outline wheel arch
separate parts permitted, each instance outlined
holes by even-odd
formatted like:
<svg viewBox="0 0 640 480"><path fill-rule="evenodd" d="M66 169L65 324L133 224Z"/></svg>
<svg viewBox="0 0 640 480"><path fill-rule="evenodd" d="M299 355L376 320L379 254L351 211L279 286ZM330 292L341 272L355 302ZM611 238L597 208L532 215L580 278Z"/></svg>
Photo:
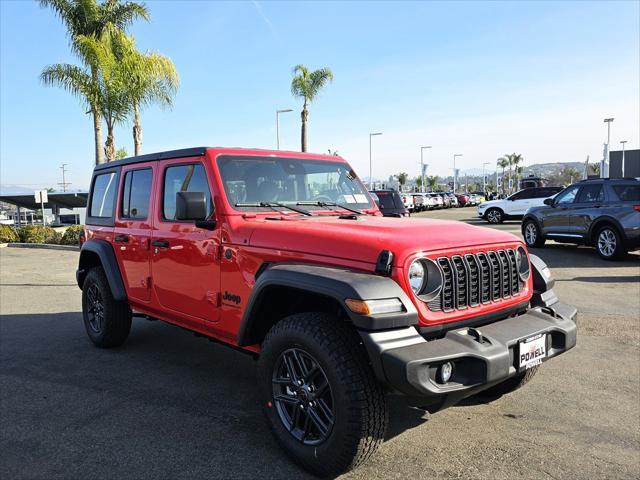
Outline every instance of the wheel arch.
<svg viewBox="0 0 640 480"><path fill-rule="evenodd" d="M113 298L118 301L127 301L127 296L122 277L112 246L107 241L91 239L85 242L81 249L78 268L76 272L76 277L79 288L82 289L85 277L89 270L95 267L102 267L105 273Z"/></svg>
<svg viewBox="0 0 640 480"><path fill-rule="evenodd" d="M600 229L605 226L609 225L616 229L617 232L622 240L623 242L625 239L624 234L624 230L622 226L616 218L608 216L600 217L593 222L590 227L586 239L588 244L592 246L597 242L595 237Z"/></svg>
<svg viewBox="0 0 640 480"><path fill-rule="evenodd" d="M394 328L412 325L418 323L418 316L414 306L399 285L390 278L377 275L338 268L303 264L274 264L261 268L242 318L237 337L238 345L243 346L261 343L269 329L282 318L297 313L320 311L334 314L339 320L351 322L356 328L371 330L383 328ZM399 298L405 307L403 312L380 315L360 315L349 310L344 303L347 298L362 300L368 300L388 298Z"/></svg>

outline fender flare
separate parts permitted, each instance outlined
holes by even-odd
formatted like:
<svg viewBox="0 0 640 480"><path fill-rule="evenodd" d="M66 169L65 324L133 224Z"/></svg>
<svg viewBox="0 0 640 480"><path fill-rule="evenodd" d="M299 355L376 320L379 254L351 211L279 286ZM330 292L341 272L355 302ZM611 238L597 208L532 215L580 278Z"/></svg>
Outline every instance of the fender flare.
<svg viewBox="0 0 640 480"><path fill-rule="evenodd" d="M79 265L76 275L78 286L82 289L87 270L86 265L86 260L89 255L96 254L105 273L113 298L117 301L127 301L127 296L122 277L112 246L108 241L92 239L85 242L82 247L80 252Z"/></svg>
<svg viewBox="0 0 640 480"><path fill-rule="evenodd" d="M608 223L613 225L616 229L624 242L625 238L625 230L617 219L607 215L597 218L590 226L585 239L588 245L594 245L593 238L597 231L603 224Z"/></svg>
<svg viewBox="0 0 640 480"><path fill-rule="evenodd" d="M544 261L538 256L533 254L529 254L531 266L531 274L533 278L533 294L531 300L532 307L538 307L540 306L549 307L559 301L553 289L555 281L550 270Z"/></svg>
<svg viewBox="0 0 640 480"><path fill-rule="evenodd" d="M357 329L374 330L411 326L418 323L417 310L402 288L391 278L365 272L332 267L303 264L273 264L259 269L257 279L242 317L236 341L241 346L252 344L252 331L259 322L259 312L263 301L267 298L271 287L283 287L327 297L338 302ZM399 298L404 307L403 312L373 315L363 315L357 314L348 309L343 301L347 299L366 300Z"/></svg>

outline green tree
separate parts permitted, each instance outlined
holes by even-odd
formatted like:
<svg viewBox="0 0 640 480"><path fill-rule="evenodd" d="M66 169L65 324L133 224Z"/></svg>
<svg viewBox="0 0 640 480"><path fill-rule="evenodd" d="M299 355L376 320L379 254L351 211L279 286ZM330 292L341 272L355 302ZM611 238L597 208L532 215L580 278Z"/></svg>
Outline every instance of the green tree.
<svg viewBox="0 0 640 480"><path fill-rule="evenodd" d="M79 36L89 36L100 37L105 29L109 24L120 30L124 30L137 19L149 20L149 14L145 5L134 2L115 0L109 0L99 3L95 0L39 0L40 7L51 8L66 27L72 51L80 57L86 68L65 64L50 65L43 70L41 78L46 85L56 85L60 86L81 99L88 108L93 117L95 156L96 164L104 163L104 157L102 147L102 120L99 90L97 85L99 65L91 63L84 59L80 51L78 40Z"/></svg>
<svg viewBox="0 0 640 480"><path fill-rule="evenodd" d="M118 149L115 155L115 159L118 160L124 159L124 158L128 157L128 154L126 149L125 148L121 148L119 149Z"/></svg>
<svg viewBox="0 0 640 480"><path fill-rule="evenodd" d="M438 184L438 177L436 176L428 176L427 179L427 183L431 192L437 190Z"/></svg>
<svg viewBox="0 0 640 480"><path fill-rule="evenodd" d="M419 176L415 178L416 191L421 192L422 190L422 178L423 177Z"/></svg>
<svg viewBox="0 0 640 480"><path fill-rule="evenodd" d="M600 163L590 163L588 169L589 173L593 175L600 175Z"/></svg>
<svg viewBox="0 0 640 480"><path fill-rule="evenodd" d="M307 131L308 109L308 104L312 102L327 83L333 80L333 72L328 68L323 68L313 71L310 70L304 65L299 64L293 68L293 78L291 84L291 92L294 97L302 98L304 102L301 114L301 152L307 152Z"/></svg>
<svg viewBox="0 0 640 480"><path fill-rule="evenodd" d="M504 156L502 157L498 158L497 162L497 166L502 169L502 177L501 175L502 180L501 185L502 183L502 188L503 194L505 191L505 178L504 180L505 173L505 169L509 164L509 160Z"/></svg>
<svg viewBox="0 0 640 480"><path fill-rule="evenodd" d="M400 186L400 190L402 190L407 181L408 177L408 175L406 172L402 172L398 174L397 173L396 178Z"/></svg>

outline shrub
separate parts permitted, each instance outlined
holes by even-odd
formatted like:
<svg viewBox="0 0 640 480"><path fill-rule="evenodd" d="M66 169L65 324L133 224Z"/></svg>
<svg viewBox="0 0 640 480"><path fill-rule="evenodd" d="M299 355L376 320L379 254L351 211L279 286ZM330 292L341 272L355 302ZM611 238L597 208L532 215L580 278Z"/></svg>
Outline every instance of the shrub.
<svg viewBox="0 0 640 480"><path fill-rule="evenodd" d="M57 245L60 244L63 236L63 234L59 232L52 229L53 231L50 235L45 238L45 243L49 244L53 244Z"/></svg>
<svg viewBox="0 0 640 480"><path fill-rule="evenodd" d="M39 225L29 225L19 228L18 233L21 242L26 243L57 243L56 241L59 235L53 228Z"/></svg>
<svg viewBox="0 0 640 480"><path fill-rule="evenodd" d="M6 225L0 225L0 243L12 243L17 242L20 240L18 235L16 231L13 227Z"/></svg>
<svg viewBox="0 0 640 480"><path fill-rule="evenodd" d="M83 225L72 225L65 231L63 235L60 243L64 245L79 245L80 234L83 229Z"/></svg>

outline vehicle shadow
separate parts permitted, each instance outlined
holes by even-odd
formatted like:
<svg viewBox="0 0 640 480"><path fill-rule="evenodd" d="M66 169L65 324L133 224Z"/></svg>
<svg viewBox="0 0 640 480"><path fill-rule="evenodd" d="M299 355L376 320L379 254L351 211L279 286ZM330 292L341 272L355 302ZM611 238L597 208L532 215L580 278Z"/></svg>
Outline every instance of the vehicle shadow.
<svg viewBox="0 0 640 480"><path fill-rule="evenodd" d="M3 393L3 410L0 420L1 477L6 478L84 478L90 475L102 478L262 478L267 471L272 478L312 478L288 459L270 432L260 407L255 378L255 362L250 356L207 341L166 323L135 319L129 339L122 347L105 350L94 347L87 338L79 311L65 313L5 315L0 319L2 338L0 345L0 389ZM408 407L401 399L391 397L390 402L391 418L386 441L425 422L426 413Z"/></svg>

